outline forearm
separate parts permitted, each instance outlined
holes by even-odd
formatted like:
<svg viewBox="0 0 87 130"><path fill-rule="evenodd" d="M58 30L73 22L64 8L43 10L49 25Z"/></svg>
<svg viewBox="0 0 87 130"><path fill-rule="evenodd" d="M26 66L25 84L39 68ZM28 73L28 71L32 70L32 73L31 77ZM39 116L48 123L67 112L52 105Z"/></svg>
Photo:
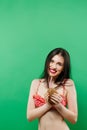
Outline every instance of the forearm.
<svg viewBox="0 0 87 130"><path fill-rule="evenodd" d="M33 119L39 118L48 111L51 107L51 105L47 103L42 106L31 110L28 110L27 115L27 119L30 121L35 120Z"/></svg>
<svg viewBox="0 0 87 130"><path fill-rule="evenodd" d="M55 105L56 110L62 115L62 117L66 119L72 123L76 123L77 119L77 113L74 112L65 107L60 103L57 105Z"/></svg>

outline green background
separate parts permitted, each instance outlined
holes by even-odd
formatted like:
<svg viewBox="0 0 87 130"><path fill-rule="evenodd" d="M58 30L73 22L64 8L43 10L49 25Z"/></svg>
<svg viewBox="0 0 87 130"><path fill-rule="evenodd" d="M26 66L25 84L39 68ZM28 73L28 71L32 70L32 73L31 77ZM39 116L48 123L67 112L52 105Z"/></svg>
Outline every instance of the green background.
<svg viewBox="0 0 87 130"><path fill-rule="evenodd" d="M62 47L68 50L71 56L72 76L75 82L78 98L78 110L79 115L78 117L78 121L75 125L68 123L69 127L73 130L87 130L87 122L86 124L87 116L87 105L86 101L87 97L86 90L87 92L87 81L86 77L87 73L87 19L87 2L83 0L42 0L44 1L38 0L0 0L0 130L33 130L31 129L37 130L37 119L32 122L28 122L26 118L26 112L28 96L31 82L34 78L38 78L41 73L43 69L45 59L49 51L57 47Z"/></svg>

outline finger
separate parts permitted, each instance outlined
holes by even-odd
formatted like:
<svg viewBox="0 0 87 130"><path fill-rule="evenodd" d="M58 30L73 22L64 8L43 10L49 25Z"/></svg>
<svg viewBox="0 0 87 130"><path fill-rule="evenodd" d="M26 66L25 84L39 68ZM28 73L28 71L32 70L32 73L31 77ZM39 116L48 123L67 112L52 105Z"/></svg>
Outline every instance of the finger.
<svg viewBox="0 0 87 130"><path fill-rule="evenodd" d="M58 105L58 102L52 99L50 99L51 103L56 105L57 103Z"/></svg>
<svg viewBox="0 0 87 130"><path fill-rule="evenodd" d="M50 100L55 103L59 103L60 101L60 100L54 97L51 97Z"/></svg>
<svg viewBox="0 0 87 130"><path fill-rule="evenodd" d="M63 98L59 95L55 95L54 93L51 97L55 99L63 100L61 99Z"/></svg>
<svg viewBox="0 0 87 130"><path fill-rule="evenodd" d="M62 101L62 97L60 95L59 97L51 96L50 100L51 99L54 100L58 103L60 103Z"/></svg>

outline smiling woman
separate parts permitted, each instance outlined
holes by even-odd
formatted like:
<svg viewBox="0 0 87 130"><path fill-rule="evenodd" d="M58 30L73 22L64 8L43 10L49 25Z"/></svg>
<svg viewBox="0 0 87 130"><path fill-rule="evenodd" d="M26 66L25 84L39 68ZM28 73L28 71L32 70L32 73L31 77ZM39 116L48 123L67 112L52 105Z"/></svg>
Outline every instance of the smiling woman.
<svg viewBox="0 0 87 130"><path fill-rule="evenodd" d="M48 68L48 72L49 76L55 77L63 71L64 62L64 58L60 55L55 55L51 60Z"/></svg>
<svg viewBox="0 0 87 130"><path fill-rule="evenodd" d="M32 81L29 97L27 108L27 118L30 122L31 121L37 118L39 119L39 121L38 130L59 130L57 129L64 130L69 130L69 128L64 119L66 119L70 122L72 123L76 123L77 119L78 112L77 107L77 96L75 86L73 80L70 79L70 58L69 54L65 49L61 48L56 48L49 53L46 59L43 75L41 79L36 79ZM67 104L67 108L66 106Z"/></svg>

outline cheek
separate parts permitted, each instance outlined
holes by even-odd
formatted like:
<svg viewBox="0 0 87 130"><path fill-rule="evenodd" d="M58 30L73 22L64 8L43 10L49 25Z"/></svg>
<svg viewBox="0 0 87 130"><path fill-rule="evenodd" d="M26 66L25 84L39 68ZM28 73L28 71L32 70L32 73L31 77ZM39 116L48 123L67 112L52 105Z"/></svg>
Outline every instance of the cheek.
<svg viewBox="0 0 87 130"><path fill-rule="evenodd" d="M53 65L52 64L52 63L49 63L48 67Z"/></svg>
<svg viewBox="0 0 87 130"><path fill-rule="evenodd" d="M62 68L64 67L60 66L56 69L62 71L64 69Z"/></svg>

